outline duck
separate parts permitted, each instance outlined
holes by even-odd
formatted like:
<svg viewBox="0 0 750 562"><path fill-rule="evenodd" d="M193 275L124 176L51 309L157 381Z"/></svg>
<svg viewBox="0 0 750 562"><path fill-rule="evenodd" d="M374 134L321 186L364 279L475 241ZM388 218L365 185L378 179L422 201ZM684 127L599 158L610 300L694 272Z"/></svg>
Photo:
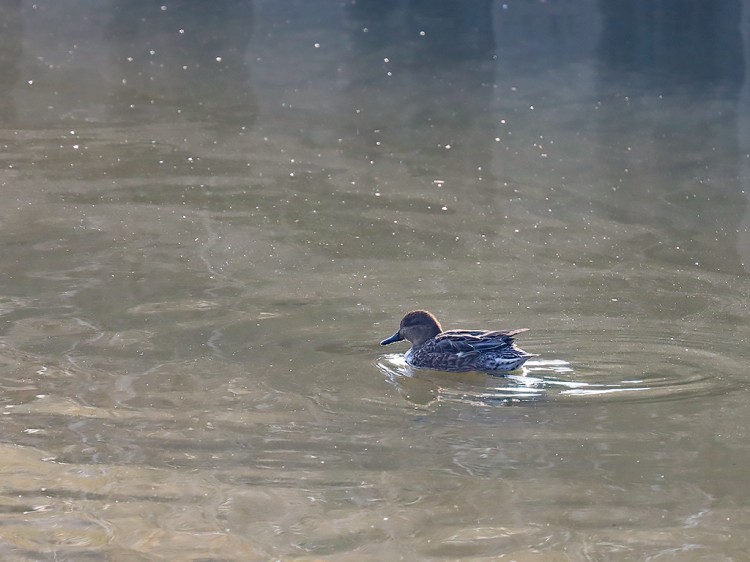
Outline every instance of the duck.
<svg viewBox="0 0 750 562"><path fill-rule="evenodd" d="M405 362L413 367L452 372L481 371L493 373L513 371L521 367L528 359L538 355L529 353L517 347L514 342L514 336L529 330L526 328L504 331L468 330L453 330L443 331L441 324L433 314L425 310L414 310L407 313L401 321L399 329L391 336L381 341L379 345L384 346L407 339L412 345L405 355Z"/></svg>

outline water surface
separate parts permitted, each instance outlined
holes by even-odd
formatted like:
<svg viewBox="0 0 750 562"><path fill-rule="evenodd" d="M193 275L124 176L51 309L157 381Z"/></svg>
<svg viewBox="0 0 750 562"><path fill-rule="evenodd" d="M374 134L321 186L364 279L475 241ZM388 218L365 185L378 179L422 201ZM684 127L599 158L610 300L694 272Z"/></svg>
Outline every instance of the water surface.
<svg viewBox="0 0 750 562"><path fill-rule="evenodd" d="M750 415L747 409L750 129L746 64L750 6L745 2L513 2L233 1L220 4L16 1L0 8L0 240L3 258L0 280L0 410L3 415L0 552L6 560L743 560L748 550ZM529 329L519 343L540 356L509 377L415 371L403 363L404 346L378 347L410 308L429 308L450 328Z"/></svg>

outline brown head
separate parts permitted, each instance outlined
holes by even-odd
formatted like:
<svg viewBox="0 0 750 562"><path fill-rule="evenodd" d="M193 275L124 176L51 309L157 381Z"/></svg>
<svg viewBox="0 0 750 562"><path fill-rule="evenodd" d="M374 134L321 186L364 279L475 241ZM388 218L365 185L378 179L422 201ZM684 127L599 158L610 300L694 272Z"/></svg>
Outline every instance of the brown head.
<svg viewBox="0 0 750 562"><path fill-rule="evenodd" d="M399 330L392 336L381 341L380 344L384 346L405 339L411 342L414 346L418 346L442 332L442 328L436 317L429 312L422 310L415 310L406 314L401 321Z"/></svg>

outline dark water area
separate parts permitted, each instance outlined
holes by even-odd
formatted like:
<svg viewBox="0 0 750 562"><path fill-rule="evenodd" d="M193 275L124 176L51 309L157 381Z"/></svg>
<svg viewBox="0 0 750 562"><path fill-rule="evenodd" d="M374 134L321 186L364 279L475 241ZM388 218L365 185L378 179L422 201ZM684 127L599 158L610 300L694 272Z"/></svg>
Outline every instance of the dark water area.
<svg viewBox="0 0 750 562"><path fill-rule="evenodd" d="M0 496L0 558L11 560L744 560L748 551L750 431L748 360L750 101L748 83L750 3L735 1L428 2L398 1L65 2L11 0L0 5L0 416L3 487ZM527 329L518 344L538 356L507 376L415 370L403 361L407 345L379 346L409 309L434 311L446 328Z"/></svg>

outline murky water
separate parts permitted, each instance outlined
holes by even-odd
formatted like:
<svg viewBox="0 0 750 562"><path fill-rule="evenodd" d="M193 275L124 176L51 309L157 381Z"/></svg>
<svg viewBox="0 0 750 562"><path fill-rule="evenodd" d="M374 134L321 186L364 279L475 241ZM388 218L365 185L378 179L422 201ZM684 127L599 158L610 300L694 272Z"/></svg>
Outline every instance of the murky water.
<svg viewBox="0 0 750 562"><path fill-rule="evenodd" d="M750 546L748 363L750 117L749 74L750 3L731 1L433 2L232 1L219 3L13 0L0 7L0 264L0 391L2 474L0 556L4 560L659 560L745 560ZM415 371L403 362L404 346L378 347L409 308L431 309L447 328L528 329L519 343L540 356L507 377Z"/></svg>

